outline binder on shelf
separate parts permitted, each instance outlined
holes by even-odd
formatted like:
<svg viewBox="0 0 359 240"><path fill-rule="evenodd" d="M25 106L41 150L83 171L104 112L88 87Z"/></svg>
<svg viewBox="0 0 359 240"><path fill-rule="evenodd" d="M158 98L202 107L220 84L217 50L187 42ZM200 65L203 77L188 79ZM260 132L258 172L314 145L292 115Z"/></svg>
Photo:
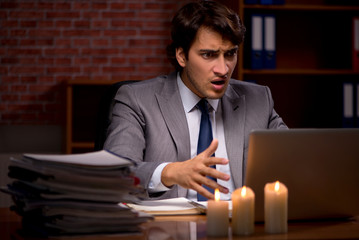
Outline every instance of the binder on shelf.
<svg viewBox="0 0 359 240"><path fill-rule="evenodd" d="M344 82L343 85L343 122L342 124L344 128L349 128L354 127L355 124L353 123L355 122L354 117L354 87L353 83L348 82Z"/></svg>
<svg viewBox="0 0 359 240"><path fill-rule="evenodd" d="M353 31L352 36L353 34L352 55L352 67L353 71L359 72L359 17L353 17Z"/></svg>
<svg viewBox="0 0 359 240"><path fill-rule="evenodd" d="M251 17L251 25L252 29L251 36L251 68L254 69L262 69L263 67L263 15L253 14Z"/></svg>
<svg viewBox="0 0 359 240"><path fill-rule="evenodd" d="M264 15L264 46L263 61L264 59L263 67L267 69L275 69L276 67L276 19L274 15Z"/></svg>
<svg viewBox="0 0 359 240"><path fill-rule="evenodd" d="M259 0L260 2L260 4L265 5L269 5L273 4L273 0Z"/></svg>

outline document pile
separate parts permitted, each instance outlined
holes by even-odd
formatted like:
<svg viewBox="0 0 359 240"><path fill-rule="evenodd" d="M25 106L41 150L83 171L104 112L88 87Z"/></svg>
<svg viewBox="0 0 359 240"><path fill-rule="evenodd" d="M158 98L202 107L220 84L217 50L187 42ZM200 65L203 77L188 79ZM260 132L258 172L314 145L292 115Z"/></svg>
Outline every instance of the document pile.
<svg viewBox="0 0 359 240"><path fill-rule="evenodd" d="M9 176L15 180L2 190L12 195L14 203L13 209L22 216L23 230L31 233L40 234L44 236L78 234L110 233L139 232L140 224L153 218L145 213L136 211L120 202L137 202L143 191L139 184L139 180L133 174L130 167L134 165L132 161L122 158L107 151L99 151L85 154L55 155L26 154L20 159L12 159L9 168Z"/></svg>

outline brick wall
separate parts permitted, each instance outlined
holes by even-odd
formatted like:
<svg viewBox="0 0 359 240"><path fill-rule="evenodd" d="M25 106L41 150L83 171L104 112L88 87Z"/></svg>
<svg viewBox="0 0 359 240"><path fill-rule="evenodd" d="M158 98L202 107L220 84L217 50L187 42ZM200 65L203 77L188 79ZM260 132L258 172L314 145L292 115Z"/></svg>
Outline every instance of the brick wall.
<svg viewBox="0 0 359 240"><path fill-rule="evenodd" d="M105 80L146 79L161 74L165 74L173 70L166 58L165 47L169 41L169 29L170 21L175 11L187 1L183 0L99 0L95 1L81 0L66 1L46 0L0 0L0 125L26 124L59 125L64 122L65 100L64 82L69 79L86 80Z"/></svg>

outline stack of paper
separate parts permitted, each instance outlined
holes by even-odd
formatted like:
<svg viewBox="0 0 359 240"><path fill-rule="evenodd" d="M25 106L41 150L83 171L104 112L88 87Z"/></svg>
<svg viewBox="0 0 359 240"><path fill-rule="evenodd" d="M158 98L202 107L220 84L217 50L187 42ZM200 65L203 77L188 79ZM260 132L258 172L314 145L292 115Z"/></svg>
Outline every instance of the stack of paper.
<svg viewBox="0 0 359 240"><path fill-rule="evenodd" d="M135 164L131 161L120 157L106 151L99 151L85 154L53 155L26 154L20 159L12 159L9 168L9 176L15 180L2 190L12 195L15 205L13 209L23 217L23 229L28 231L46 236L54 235L105 233L134 232L139 231L139 224L151 219L150 215L134 210L119 202L137 202L143 191L139 184L139 180L132 174L131 167Z"/></svg>

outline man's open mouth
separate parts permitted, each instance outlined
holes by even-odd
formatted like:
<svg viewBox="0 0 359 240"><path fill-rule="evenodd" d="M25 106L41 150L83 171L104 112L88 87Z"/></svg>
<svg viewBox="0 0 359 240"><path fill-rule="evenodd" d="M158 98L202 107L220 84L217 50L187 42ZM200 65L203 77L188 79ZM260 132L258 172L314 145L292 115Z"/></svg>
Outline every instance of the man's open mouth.
<svg viewBox="0 0 359 240"><path fill-rule="evenodd" d="M212 84L218 85L222 85L225 84L225 81L223 80L220 80L216 81L212 81Z"/></svg>

